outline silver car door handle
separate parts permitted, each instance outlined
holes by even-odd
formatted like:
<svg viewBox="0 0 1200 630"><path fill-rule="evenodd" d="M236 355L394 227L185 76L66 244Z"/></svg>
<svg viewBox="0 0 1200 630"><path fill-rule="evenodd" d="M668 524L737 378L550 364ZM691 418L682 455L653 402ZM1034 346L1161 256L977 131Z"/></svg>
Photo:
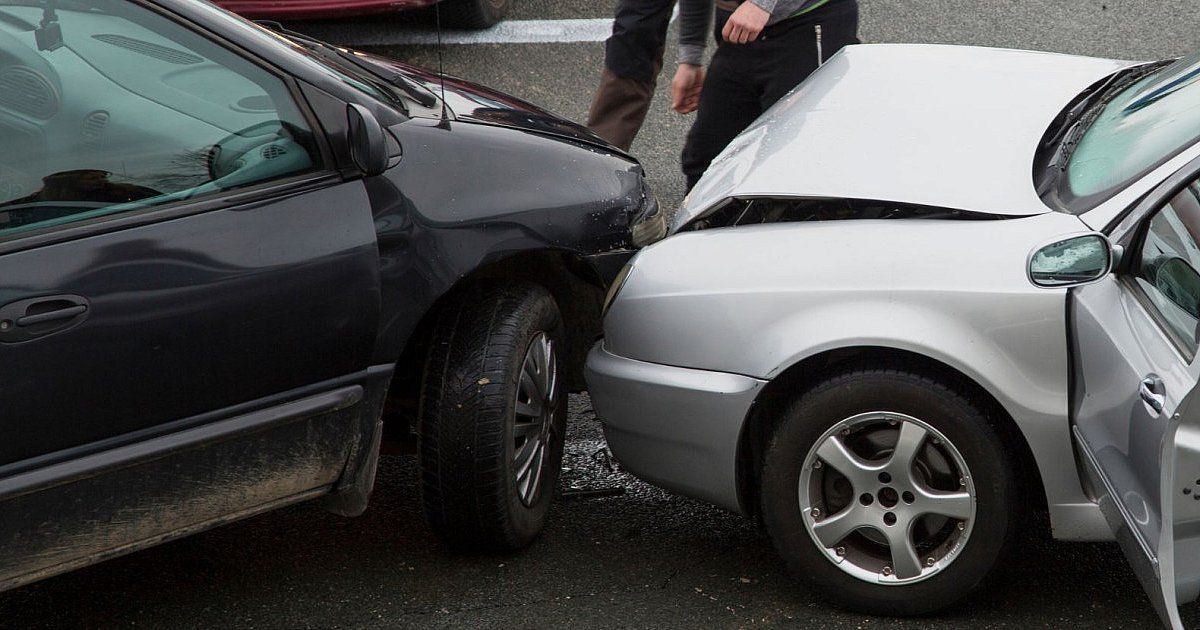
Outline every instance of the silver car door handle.
<svg viewBox="0 0 1200 630"><path fill-rule="evenodd" d="M1139 389L1139 394L1142 400L1153 409L1155 413L1162 413L1165 403L1165 389L1161 380L1156 377L1148 377L1141 382Z"/></svg>

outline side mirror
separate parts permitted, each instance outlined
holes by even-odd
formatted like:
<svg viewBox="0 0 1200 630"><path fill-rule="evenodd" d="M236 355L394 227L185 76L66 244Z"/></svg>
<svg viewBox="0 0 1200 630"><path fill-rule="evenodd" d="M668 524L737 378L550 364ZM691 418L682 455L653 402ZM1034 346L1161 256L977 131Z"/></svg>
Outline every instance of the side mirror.
<svg viewBox="0 0 1200 630"><path fill-rule="evenodd" d="M1041 287L1061 287L1076 286L1092 282L1104 277L1111 271L1114 263L1113 249L1108 240L1102 234L1087 234L1057 241L1039 248L1031 254L1028 265L1028 276L1032 283Z"/></svg>
<svg viewBox="0 0 1200 630"><path fill-rule="evenodd" d="M358 104L347 104L348 127L347 138L349 145L351 158L358 169L368 176L380 175L389 167L389 157L388 134L368 108Z"/></svg>

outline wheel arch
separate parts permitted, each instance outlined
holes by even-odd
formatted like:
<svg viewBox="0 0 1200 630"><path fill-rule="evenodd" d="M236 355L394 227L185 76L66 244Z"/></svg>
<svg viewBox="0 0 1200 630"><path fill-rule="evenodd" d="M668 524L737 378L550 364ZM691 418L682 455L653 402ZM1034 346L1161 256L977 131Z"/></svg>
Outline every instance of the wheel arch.
<svg viewBox="0 0 1200 630"><path fill-rule="evenodd" d="M959 368L938 359L913 351L889 346L849 346L824 351L801 359L779 372L760 392L746 418L737 447L737 485L740 503L748 514L757 519L761 516L759 491L764 452L784 409L795 394L810 388L835 373L868 367L902 369L933 377L960 392L980 408L990 418L994 420L1007 448L1019 466L1021 490L1036 501L1039 514L1046 511L1047 495L1038 461L1031 448L1025 433L1009 411L993 393Z"/></svg>
<svg viewBox="0 0 1200 630"><path fill-rule="evenodd" d="M583 390L582 367L593 340L600 335L600 310L604 295L603 280L582 256L563 250L542 249L517 252L480 265L458 279L429 304L408 337L398 357L395 375L389 388L385 417L386 436L394 439L410 431L416 407L429 338L441 307L469 285L485 280L535 283L547 289L554 298L562 316L567 340L567 391Z"/></svg>

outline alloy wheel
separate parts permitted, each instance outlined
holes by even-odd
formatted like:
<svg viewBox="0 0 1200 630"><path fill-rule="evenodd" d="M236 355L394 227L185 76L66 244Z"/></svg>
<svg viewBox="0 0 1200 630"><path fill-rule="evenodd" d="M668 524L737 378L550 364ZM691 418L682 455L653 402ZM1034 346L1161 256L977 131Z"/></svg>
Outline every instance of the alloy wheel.
<svg viewBox="0 0 1200 630"><path fill-rule="evenodd" d="M912 584L932 577L950 565L967 544L976 515L975 487L962 455L954 445L929 424L911 416L890 412L870 412L841 420L818 439L806 457L799 479L798 502L805 528L827 558L846 573L864 581L887 585Z"/></svg>

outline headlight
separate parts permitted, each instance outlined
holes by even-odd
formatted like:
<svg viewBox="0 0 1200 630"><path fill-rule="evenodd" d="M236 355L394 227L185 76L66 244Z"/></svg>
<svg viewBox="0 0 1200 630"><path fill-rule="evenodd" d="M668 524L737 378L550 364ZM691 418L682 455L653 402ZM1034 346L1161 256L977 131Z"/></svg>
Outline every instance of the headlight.
<svg viewBox="0 0 1200 630"><path fill-rule="evenodd" d="M611 305L621 290L633 268L633 259L630 262L626 263L614 279L607 292L602 308L602 317L606 315Z"/></svg>
<svg viewBox="0 0 1200 630"><path fill-rule="evenodd" d="M666 235L667 229L664 214L661 210L656 196L648 185L644 189L641 207L634 217L631 223L631 238L635 247L641 248L660 240Z"/></svg>

